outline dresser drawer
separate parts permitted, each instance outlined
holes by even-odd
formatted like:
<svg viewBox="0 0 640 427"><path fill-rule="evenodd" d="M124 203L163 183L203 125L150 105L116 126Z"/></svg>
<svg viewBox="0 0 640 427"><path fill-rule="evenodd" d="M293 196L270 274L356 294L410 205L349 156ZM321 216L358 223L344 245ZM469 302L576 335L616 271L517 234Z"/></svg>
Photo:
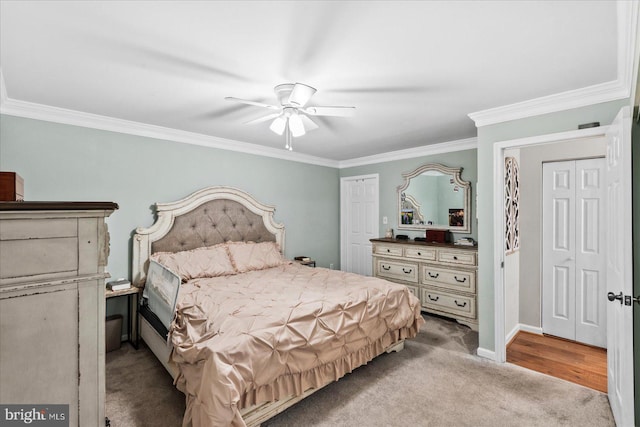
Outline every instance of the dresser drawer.
<svg viewBox="0 0 640 427"><path fill-rule="evenodd" d="M415 258L421 260L436 260L436 252L437 252L435 248L421 248L405 247L404 255L409 258Z"/></svg>
<svg viewBox="0 0 640 427"><path fill-rule="evenodd" d="M476 252L466 251L456 251L441 249L438 253L438 261L446 263L457 264L463 265L476 266L477 263L476 258Z"/></svg>
<svg viewBox="0 0 640 427"><path fill-rule="evenodd" d="M375 272L376 276L416 283L418 282L418 265L410 263L390 261L391 260L376 259Z"/></svg>
<svg viewBox="0 0 640 427"><path fill-rule="evenodd" d="M437 286L465 292L475 293L476 287L476 275L475 271L459 270L453 270L438 268L428 265L423 265L422 268L421 283L424 284Z"/></svg>
<svg viewBox="0 0 640 427"><path fill-rule="evenodd" d="M395 245L374 245L374 253L377 254L381 255L402 256L403 254L403 249L401 246Z"/></svg>
<svg viewBox="0 0 640 427"><path fill-rule="evenodd" d="M447 313L450 313L459 316L476 319L476 298L474 297L456 295L430 289L421 289L422 295L421 299L423 307L429 308Z"/></svg>

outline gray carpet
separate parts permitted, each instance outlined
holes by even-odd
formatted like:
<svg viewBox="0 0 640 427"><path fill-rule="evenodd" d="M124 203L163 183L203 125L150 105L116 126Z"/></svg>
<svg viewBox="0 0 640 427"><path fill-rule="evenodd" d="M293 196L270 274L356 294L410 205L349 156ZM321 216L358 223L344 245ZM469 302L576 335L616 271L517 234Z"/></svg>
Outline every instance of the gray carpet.
<svg viewBox="0 0 640 427"><path fill-rule="evenodd" d="M416 339L406 341L405 351L381 356L337 382L328 386L265 423L264 427L295 426L551 426L615 426L605 394L512 365L500 365L472 355L477 347L477 334L454 322L433 316L425 316L427 323ZM161 365L144 345L137 352L124 343L121 349L107 354L107 388L106 411L112 426L179 426L184 408L184 396L175 389L169 376Z"/></svg>

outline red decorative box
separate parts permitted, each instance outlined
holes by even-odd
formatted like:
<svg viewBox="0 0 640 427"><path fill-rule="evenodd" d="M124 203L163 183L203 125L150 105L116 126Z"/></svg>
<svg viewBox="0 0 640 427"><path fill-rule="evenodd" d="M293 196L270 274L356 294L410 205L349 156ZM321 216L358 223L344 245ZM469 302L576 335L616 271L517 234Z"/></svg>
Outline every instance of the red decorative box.
<svg viewBox="0 0 640 427"><path fill-rule="evenodd" d="M24 181L16 172L0 172L0 201L24 201Z"/></svg>
<svg viewBox="0 0 640 427"><path fill-rule="evenodd" d="M431 230L427 229L426 232L426 242L444 243L448 243L450 240L450 232L447 230Z"/></svg>

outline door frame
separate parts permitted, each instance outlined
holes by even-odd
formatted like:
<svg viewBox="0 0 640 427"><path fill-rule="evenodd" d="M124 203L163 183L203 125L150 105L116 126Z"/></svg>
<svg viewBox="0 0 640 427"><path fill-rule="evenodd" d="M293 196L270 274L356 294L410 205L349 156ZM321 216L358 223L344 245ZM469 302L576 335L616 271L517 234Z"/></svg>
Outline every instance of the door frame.
<svg viewBox="0 0 640 427"><path fill-rule="evenodd" d="M551 144L564 141L605 136L608 126L593 128L522 138L495 143L493 147L493 156L494 168L493 180L494 208L493 212L494 228L494 324L494 358L497 363L506 363L505 301L505 290L504 265L505 258L504 237L505 229L504 206L504 181L505 177L504 162L504 151L511 148L522 148L540 145Z"/></svg>
<svg viewBox="0 0 640 427"><path fill-rule="evenodd" d="M347 242L346 238L347 234L348 220L347 222L346 208L348 204L348 193L346 190L348 182L364 179L375 179L376 194L372 215L379 229L380 226L379 213L380 196L379 191L379 174L372 174L353 176L341 177L340 180L340 270L345 271L344 268L346 266Z"/></svg>

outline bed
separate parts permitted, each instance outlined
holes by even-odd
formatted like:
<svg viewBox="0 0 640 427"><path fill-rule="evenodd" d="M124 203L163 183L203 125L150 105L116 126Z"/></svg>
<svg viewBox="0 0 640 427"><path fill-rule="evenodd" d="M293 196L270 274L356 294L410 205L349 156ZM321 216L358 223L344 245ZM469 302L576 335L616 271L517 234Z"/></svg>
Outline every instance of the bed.
<svg viewBox="0 0 640 427"><path fill-rule="evenodd" d="M186 396L186 410L183 425L205 426L210 425L256 426L316 391L383 353L402 350L405 338L414 338L423 322L418 299L403 286L379 279L329 269L308 267L284 258L285 228L273 220L275 208L261 203L243 191L228 187L209 187L176 202L156 204L157 220L150 228L137 228L133 241L133 284L139 287L147 286L139 316L140 336L174 378L174 383ZM149 292L158 293L157 275L167 280L163 283L177 282L174 298L161 296L169 305L166 313L149 309Z"/></svg>

